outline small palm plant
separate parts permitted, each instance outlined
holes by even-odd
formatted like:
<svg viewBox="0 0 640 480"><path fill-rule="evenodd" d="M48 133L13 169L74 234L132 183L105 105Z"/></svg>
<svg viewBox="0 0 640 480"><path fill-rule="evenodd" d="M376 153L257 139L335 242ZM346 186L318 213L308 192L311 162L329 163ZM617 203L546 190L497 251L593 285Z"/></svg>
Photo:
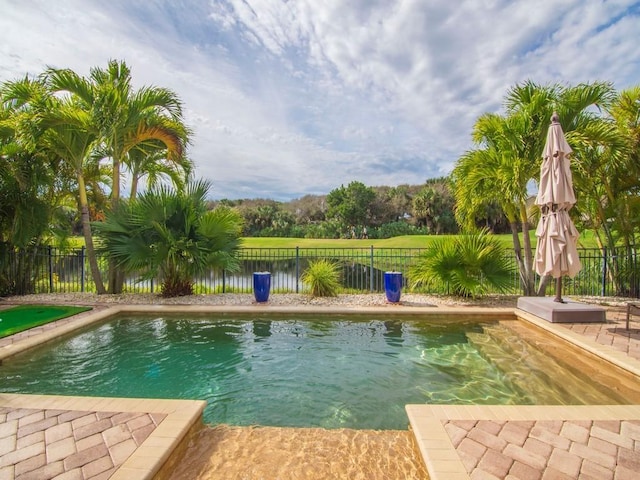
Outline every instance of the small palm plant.
<svg viewBox="0 0 640 480"><path fill-rule="evenodd" d="M164 186L149 190L135 200L121 205L118 209L107 213L105 221L93 224L103 241L104 249L111 259L127 270L142 274L141 279L162 278L162 295L167 297L192 294L194 277L215 267L233 270L240 266L236 255L240 245L240 236L242 228L242 219L237 211L224 207L208 211L206 197L210 184L204 180L188 184L183 191L176 191Z"/></svg>
<svg viewBox="0 0 640 480"><path fill-rule="evenodd" d="M340 271L337 263L324 259L312 261L301 277L302 281L310 286L310 292L312 296L320 297L337 296L337 292L341 288L340 281Z"/></svg>
<svg viewBox="0 0 640 480"><path fill-rule="evenodd" d="M490 290L506 291L512 283L513 268L505 254L505 249L496 237L491 236L484 230L482 231L437 240L432 243L417 264L410 269L410 283L413 288L422 286L426 287L442 284L447 285L454 295L465 297L477 297L485 294Z"/></svg>

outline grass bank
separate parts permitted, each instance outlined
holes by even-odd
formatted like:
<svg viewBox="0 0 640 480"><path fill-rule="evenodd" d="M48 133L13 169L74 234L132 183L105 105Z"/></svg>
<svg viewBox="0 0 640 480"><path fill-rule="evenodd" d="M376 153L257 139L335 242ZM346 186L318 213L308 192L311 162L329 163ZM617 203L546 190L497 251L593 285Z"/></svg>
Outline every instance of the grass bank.
<svg viewBox="0 0 640 480"><path fill-rule="evenodd" d="M431 242L448 237L453 237L457 235L407 235L384 239L320 239L298 238L266 237L242 237L242 248L293 248L298 247L302 249L313 248L367 248L372 246L377 249L382 248L427 248ZM591 232L581 232L579 242L579 247L586 248L595 248L597 245ZM513 243L511 234L496 235L506 248L513 248ZM84 245L84 237L74 237L69 240L69 248L79 248ZM531 231L531 243L535 248L536 242L535 231Z"/></svg>
<svg viewBox="0 0 640 480"><path fill-rule="evenodd" d="M243 237L242 248L293 248L297 247L304 248L366 248L372 246L376 248L427 248L431 242L448 237L453 237L457 235L407 235L384 239L318 239L296 238L264 237ZM579 247L586 248L595 248L597 245L591 232L584 232L580 234ZM513 248L513 242L511 234L496 235L506 248ZM531 231L531 243L535 248L536 242L535 231Z"/></svg>

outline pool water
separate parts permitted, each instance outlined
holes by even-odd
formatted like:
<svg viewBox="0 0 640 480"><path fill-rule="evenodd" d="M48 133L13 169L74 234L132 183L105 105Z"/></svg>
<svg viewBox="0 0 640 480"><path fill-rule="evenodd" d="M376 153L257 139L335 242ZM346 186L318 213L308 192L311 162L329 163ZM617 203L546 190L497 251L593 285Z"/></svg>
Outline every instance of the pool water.
<svg viewBox="0 0 640 480"><path fill-rule="evenodd" d="M408 421L403 406L410 403L478 404L600 404L621 403L599 386L567 369L499 323L420 321L403 318L347 316L318 317L232 316L227 314L205 317L120 317L4 362L0 368L0 390L6 392L73 395L203 399L208 402L203 420L213 424L375 429L406 429Z"/></svg>

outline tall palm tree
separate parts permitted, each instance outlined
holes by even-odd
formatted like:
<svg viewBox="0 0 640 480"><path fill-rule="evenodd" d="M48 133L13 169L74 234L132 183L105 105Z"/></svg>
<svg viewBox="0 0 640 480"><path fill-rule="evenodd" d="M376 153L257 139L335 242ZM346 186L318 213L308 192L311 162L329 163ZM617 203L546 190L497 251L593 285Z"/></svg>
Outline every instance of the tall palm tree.
<svg viewBox="0 0 640 480"><path fill-rule="evenodd" d="M48 106L48 96L43 83L26 78L18 81L3 84L0 94L2 101L2 113L0 113L1 157L5 167L2 169L3 197L7 200L2 209L4 214L11 210L13 214L5 217L5 222L10 221L10 239L16 245L21 247L38 242L47 229L50 215L55 202L56 188L60 183L54 181L57 173L62 181L65 170L56 172L56 160L38 148L38 139L41 133L40 115Z"/></svg>
<svg viewBox="0 0 640 480"><path fill-rule="evenodd" d="M103 283L95 251L91 226L85 174L90 169L87 165L91 162L93 150L98 139L97 131L92 127L90 115L85 111L77 108L67 99L57 103L56 108L52 109L47 118L45 124L47 128L43 136L43 145L63 159L72 167L76 177L77 185L78 203L86 248L90 269L98 294L105 294L106 290Z"/></svg>
<svg viewBox="0 0 640 480"><path fill-rule="evenodd" d="M39 147L38 141L42 132L40 114L47 109L48 99L46 90L40 82L27 78L17 81L4 83L0 91L0 243L5 243L7 249L18 254L12 260L5 258L13 271L12 280L0 273L0 288L16 294L30 294L34 279L34 266L41 241L49 232L52 216L63 197L68 186L68 171L58 158Z"/></svg>
<svg viewBox="0 0 640 480"><path fill-rule="evenodd" d="M580 162L576 163L574 175L575 183L582 193L578 198L577 207L581 213L582 225L594 231L595 237L603 253L607 248L612 253L619 245L625 249L627 262L619 262L625 256L619 253L611 258L609 272L617 293L624 296L637 294L638 283L630 281L630 276L636 274L634 270L625 270L622 265L635 265L636 234L640 225L640 164L640 87L636 87L618 93L608 108L609 117L592 122L581 131L570 132L570 140L580 150Z"/></svg>
<svg viewBox="0 0 640 480"><path fill-rule="evenodd" d="M474 131L474 139L485 144L486 148L469 151L459 160L452 174L457 205L456 215L460 223L467 229L473 227L475 220L491 202L497 203L505 213L510 225L518 270L525 295L532 295L535 289L532 253L529 234L529 217L527 207L527 183L535 176L536 165L525 145L523 137L527 135L534 137L531 133L534 129L527 116L515 114L509 117L503 117L496 115L485 115L477 121ZM518 233L522 231L522 242Z"/></svg>
<svg viewBox="0 0 640 480"><path fill-rule="evenodd" d="M19 109L15 120L23 136L31 136L34 147L40 153L54 159L67 169L77 182L77 196L76 200L83 227L84 238L91 272L98 293L106 293L103 285L94 250L89 217L89 208L85 183L85 173L98 138L98 132L93 126L89 113L82 109L69 97L61 99L51 94L43 80L31 80L26 78L15 82L8 82L5 86L4 98ZM57 176L61 177L61 169L56 169ZM69 184L65 190L69 193L72 188ZM51 185L55 185L52 174Z"/></svg>
<svg viewBox="0 0 640 480"><path fill-rule="evenodd" d="M78 99L79 104L90 114L92 121L97 128L104 151L112 163L112 180L111 203L112 208L116 208L120 199L122 167L128 165L129 155L132 150L150 144L155 146L162 145L166 151L165 158L179 165L189 165L184 154L190 132L183 122L181 102L175 93L168 89L157 87L144 87L135 91L131 84L131 71L124 61L110 60L106 69L96 68L91 69L89 79L85 78L68 69L48 69L47 74L47 82L55 92L68 92ZM109 279L109 292L120 293L122 286L122 277L115 269L111 269Z"/></svg>
<svg viewBox="0 0 640 480"><path fill-rule="evenodd" d="M599 121L598 115L589 109L594 106L602 107L611 103L613 90L611 84L598 82L570 87L559 85L541 86L531 82L526 82L512 88L507 94L505 102L506 115L485 114L478 119L474 128L473 137L479 148L466 152L459 160L453 172L457 205L457 218L461 223L469 225L477 213L489 202L493 201L501 206L510 223L515 253L524 295L541 294L548 279L543 279L536 293L533 265L533 253L530 241L530 214L527 203L528 195L527 187L532 180L537 182L541 155L550 118L554 110L558 112L565 132L590 132L589 127ZM579 148L573 156L579 158Z"/></svg>

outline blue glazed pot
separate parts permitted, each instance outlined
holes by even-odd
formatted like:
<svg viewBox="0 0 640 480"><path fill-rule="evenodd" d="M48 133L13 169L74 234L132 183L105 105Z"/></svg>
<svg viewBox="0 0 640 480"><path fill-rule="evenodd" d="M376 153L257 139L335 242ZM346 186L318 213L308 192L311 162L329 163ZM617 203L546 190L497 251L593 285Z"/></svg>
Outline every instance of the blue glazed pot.
<svg viewBox="0 0 640 480"><path fill-rule="evenodd" d="M253 272L253 282L254 294L256 302L260 303L267 302L269 297L271 280L271 272Z"/></svg>
<svg viewBox="0 0 640 480"><path fill-rule="evenodd" d="M400 301L401 292L403 280L402 272L384 272L384 284L386 297L388 302L396 303Z"/></svg>

